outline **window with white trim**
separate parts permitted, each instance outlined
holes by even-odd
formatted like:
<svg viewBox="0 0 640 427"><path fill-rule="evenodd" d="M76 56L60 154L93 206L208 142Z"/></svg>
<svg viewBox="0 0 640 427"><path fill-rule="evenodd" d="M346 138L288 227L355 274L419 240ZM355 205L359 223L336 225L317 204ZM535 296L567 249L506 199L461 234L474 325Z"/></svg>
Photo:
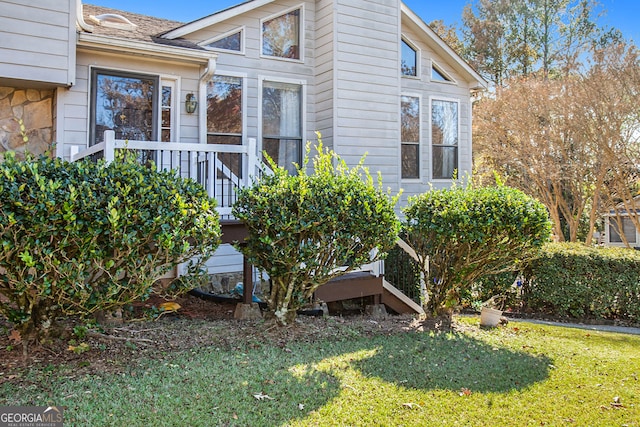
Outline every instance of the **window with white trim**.
<svg viewBox="0 0 640 427"><path fill-rule="evenodd" d="M401 177L404 179L416 179L420 177L420 98L411 96L401 96Z"/></svg>
<svg viewBox="0 0 640 427"><path fill-rule="evenodd" d="M162 80L161 85L160 132L160 140L163 142L177 141L176 135L174 134L175 124L175 116L176 112L175 105L175 98L176 88L175 81L167 80Z"/></svg>
<svg viewBox="0 0 640 427"><path fill-rule="evenodd" d="M406 40L403 37L401 40L401 74L404 76L410 76L414 77L418 75L418 53L417 49Z"/></svg>
<svg viewBox="0 0 640 427"><path fill-rule="evenodd" d="M264 80L262 87L262 148L278 165L283 167L291 173L295 172L294 163L301 164L302 160L302 103L303 93L301 84L278 82Z"/></svg>
<svg viewBox="0 0 640 427"><path fill-rule="evenodd" d="M243 47L243 34L242 30L234 30L233 32L227 33L220 36L216 38L208 40L200 44L202 46L207 49L225 50L235 52L242 52L244 48Z"/></svg>
<svg viewBox="0 0 640 427"><path fill-rule="evenodd" d="M102 142L105 130L114 130L116 139L123 139L145 141L157 141L159 106L159 76L94 68L91 72L90 111L90 146Z"/></svg>
<svg viewBox="0 0 640 427"><path fill-rule="evenodd" d="M278 16L262 21L261 25L262 33L262 54L266 56L299 60L301 57L300 49L301 41L301 7Z"/></svg>
<svg viewBox="0 0 640 427"><path fill-rule="evenodd" d="M207 108L207 144L220 144L243 145L243 79L239 77L220 75L215 75L207 84L206 90ZM242 160L240 154L232 153L218 153L219 159L225 165L237 176L241 176L241 168Z"/></svg>
<svg viewBox="0 0 640 427"><path fill-rule="evenodd" d="M452 81L445 73L441 71L434 65L432 65L432 69L431 78L432 81L446 82L450 82Z"/></svg>
<svg viewBox="0 0 640 427"><path fill-rule="evenodd" d="M431 103L431 133L432 155L432 179L452 179L457 172L458 168L459 117L459 104L455 101L433 99Z"/></svg>

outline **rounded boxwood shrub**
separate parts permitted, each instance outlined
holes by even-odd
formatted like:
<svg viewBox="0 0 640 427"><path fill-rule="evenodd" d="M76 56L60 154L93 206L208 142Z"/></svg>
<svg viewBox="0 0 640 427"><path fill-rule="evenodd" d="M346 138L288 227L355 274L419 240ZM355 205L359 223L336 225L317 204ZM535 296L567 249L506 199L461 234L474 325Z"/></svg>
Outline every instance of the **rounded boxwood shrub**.
<svg viewBox="0 0 640 427"><path fill-rule="evenodd" d="M50 326L57 316L73 314L87 315L96 311L115 308L147 296L156 280L178 264L191 260L190 269L196 273L199 261L209 257L219 244L220 228L215 203L198 183L176 177L172 171L158 172L137 162L134 154L122 155L112 163L82 161L70 163L57 158L42 158L19 161L11 153L7 153L0 169L0 292L4 298L0 306L0 312L13 322L24 339L35 336Z"/></svg>
<svg viewBox="0 0 640 427"><path fill-rule="evenodd" d="M426 311L434 316L447 311L448 307L458 303L462 292L469 289L477 279L512 269L521 261L527 259L550 238L551 226L547 211L543 204L516 189L504 186L482 188L458 187L450 189L435 190L410 198L408 206L404 209L407 242L417 253L425 280L427 294Z"/></svg>
<svg viewBox="0 0 640 427"><path fill-rule="evenodd" d="M295 318L296 310L311 300L314 291L332 278L343 274L371 261L394 245L400 227L394 208L397 198L393 198L381 189L381 182L376 186L362 163L351 169L333 151L324 151L321 142L317 146L318 155L313 159L313 174L307 174L310 146L303 164L294 175L268 159L273 174L265 175L252 186L241 190L232 213L247 225L250 236L237 248L247 257L248 261L268 274L272 285L268 303L270 312L279 324L288 324Z"/></svg>

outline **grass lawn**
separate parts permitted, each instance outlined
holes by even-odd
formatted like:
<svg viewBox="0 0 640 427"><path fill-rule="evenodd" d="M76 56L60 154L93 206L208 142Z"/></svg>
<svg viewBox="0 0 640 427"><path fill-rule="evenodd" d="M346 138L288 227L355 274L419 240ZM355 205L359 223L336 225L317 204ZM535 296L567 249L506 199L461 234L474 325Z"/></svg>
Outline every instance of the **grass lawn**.
<svg viewBox="0 0 640 427"><path fill-rule="evenodd" d="M132 365L123 365L119 372L106 374L85 374L69 366L48 366L26 371L18 384L9 382L0 385L0 405L56 405L65 407L65 426L422 426L640 426L640 337L516 322L491 330L479 329L477 318L458 318L456 332L442 333L413 331L393 333L364 333L345 324L333 336L283 342L265 342L259 339L202 346L156 358L146 357Z"/></svg>

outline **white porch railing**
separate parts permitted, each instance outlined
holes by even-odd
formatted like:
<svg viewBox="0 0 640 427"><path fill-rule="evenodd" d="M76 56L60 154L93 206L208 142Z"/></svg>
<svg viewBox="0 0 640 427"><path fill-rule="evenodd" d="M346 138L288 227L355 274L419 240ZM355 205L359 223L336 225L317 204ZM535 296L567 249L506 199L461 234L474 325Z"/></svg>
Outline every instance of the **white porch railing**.
<svg viewBox="0 0 640 427"><path fill-rule="evenodd" d="M141 161L153 161L158 170L174 170L177 176L192 179L204 186L210 197L215 198L217 202L217 210L221 216L230 216L232 206L236 199L238 189L250 185L252 178L260 175L261 169L255 139L249 137L247 145L233 145L121 140L115 139L115 131L105 131L103 141L80 152L76 147L72 147L71 154L71 161L75 161L92 156L99 156L109 162L114 160L116 150L124 149L137 151Z"/></svg>

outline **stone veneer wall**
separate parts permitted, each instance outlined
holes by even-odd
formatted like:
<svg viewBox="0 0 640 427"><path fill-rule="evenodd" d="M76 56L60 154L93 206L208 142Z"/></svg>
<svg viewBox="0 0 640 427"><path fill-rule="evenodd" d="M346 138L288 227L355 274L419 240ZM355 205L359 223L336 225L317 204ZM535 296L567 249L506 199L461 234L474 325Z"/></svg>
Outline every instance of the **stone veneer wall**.
<svg viewBox="0 0 640 427"><path fill-rule="evenodd" d="M5 87L0 86L0 159L5 151L13 151L21 154L28 152L35 155L39 155L52 150L53 134L53 111L54 89L40 89ZM22 118L28 140L25 143L18 121Z"/></svg>

